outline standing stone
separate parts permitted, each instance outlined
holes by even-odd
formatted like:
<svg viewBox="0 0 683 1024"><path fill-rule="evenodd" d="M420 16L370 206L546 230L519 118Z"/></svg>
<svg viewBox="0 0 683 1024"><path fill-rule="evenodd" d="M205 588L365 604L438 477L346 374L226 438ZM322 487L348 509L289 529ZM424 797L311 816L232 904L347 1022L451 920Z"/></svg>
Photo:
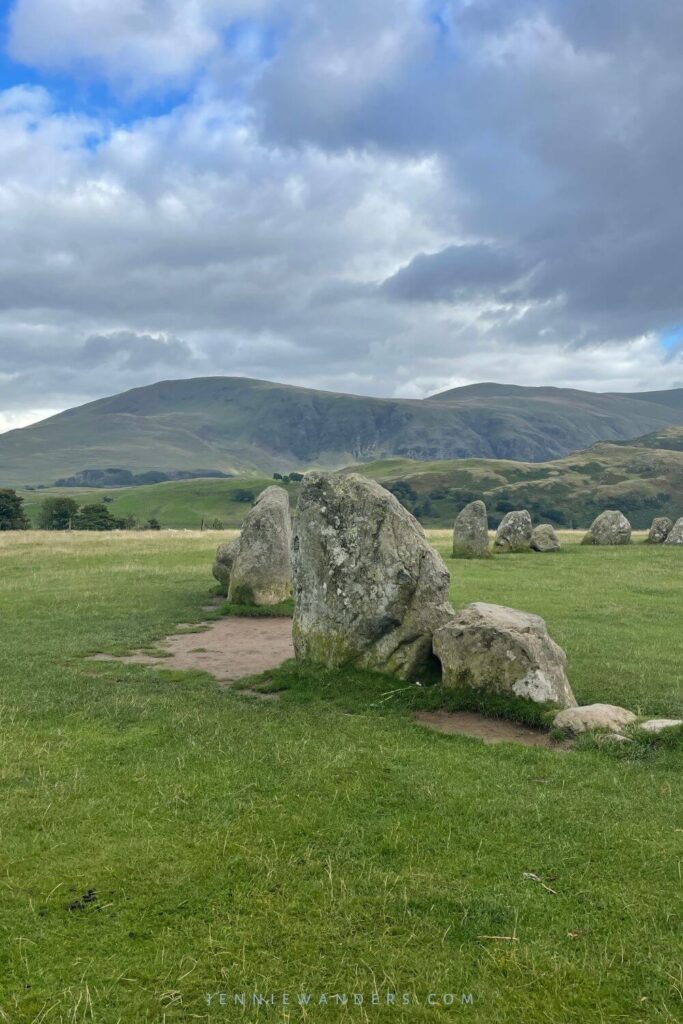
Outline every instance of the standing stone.
<svg viewBox="0 0 683 1024"><path fill-rule="evenodd" d="M582 544L605 546L623 545L630 543L631 533L631 526L627 518L619 510L606 510L595 519L583 539Z"/></svg>
<svg viewBox="0 0 683 1024"><path fill-rule="evenodd" d="M497 531L494 542L494 550L501 552L512 552L529 550L532 533L532 522L530 514L527 510L509 511L502 519Z"/></svg>
<svg viewBox="0 0 683 1024"><path fill-rule="evenodd" d="M489 554L489 545L487 511L485 503L479 499L465 506L458 515L455 520L453 531L453 557L481 557Z"/></svg>
<svg viewBox="0 0 683 1024"><path fill-rule="evenodd" d="M391 673L407 679L418 679L432 664L432 633L455 614L448 600L450 577L444 562L428 543L421 525L392 495L375 481L353 474L310 473L305 476L300 491L293 542L293 563L295 608L293 630L296 658L332 667L350 664Z"/></svg>
<svg viewBox="0 0 683 1024"><path fill-rule="evenodd" d="M683 516L675 522L668 535L664 543L671 545L679 545L683 544Z"/></svg>
<svg viewBox="0 0 683 1024"><path fill-rule="evenodd" d="M548 524L540 524L534 528L532 532L530 545L533 550L539 552L552 552L560 550L560 543L556 533L552 525Z"/></svg>
<svg viewBox="0 0 683 1024"><path fill-rule="evenodd" d="M287 491L277 486L270 486L261 493L245 519L235 551L230 576L228 599L231 603L249 605L267 605L280 603L291 595L291 524Z"/></svg>
<svg viewBox="0 0 683 1024"><path fill-rule="evenodd" d="M213 576L222 586L226 588L226 593L230 582L230 575L239 543L239 538L235 538L231 541L220 544L217 549L214 563L212 568Z"/></svg>
<svg viewBox="0 0 683 1024"><path fill-rule="evenodd" d="M659 544L664 543L669 535L674 524L672 520L667 517L656 517L652 522L648 535L647 542L651 544Z"/></svg>
<svg viewBox="0 0 683 1024"><path fill-rule="evenodd" d="M443 671L443 685L447 687L469 687L487 694L500 694L523 698L539 703L549 703L563 708L576 706L576 702L566 675L564 651L549 637L544 620L538 616L502 606L484 603L475 603L468 606L434 634L434 651L441 662Z"/></svg>

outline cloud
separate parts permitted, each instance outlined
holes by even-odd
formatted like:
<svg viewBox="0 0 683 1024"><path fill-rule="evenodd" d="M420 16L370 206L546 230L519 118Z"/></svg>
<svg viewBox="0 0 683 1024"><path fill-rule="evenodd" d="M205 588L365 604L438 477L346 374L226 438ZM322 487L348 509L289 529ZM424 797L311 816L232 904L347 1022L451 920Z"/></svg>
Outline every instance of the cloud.
<svg viewBox="0 0 683 1024"><path fill-rule="evenodd" d="M676 118L683 102L682 11L668 0L574 0L378 0L373 4L280 0L14 0L7 30L13 80L26 79L0 93L0 396L7 418L29 409L57 408L165 377L228 372L365 393L417 395L482 378L634 391L683 381L683 352L658 340L683 321L680 257L683 211L679 199L683 141Z"/></svg>

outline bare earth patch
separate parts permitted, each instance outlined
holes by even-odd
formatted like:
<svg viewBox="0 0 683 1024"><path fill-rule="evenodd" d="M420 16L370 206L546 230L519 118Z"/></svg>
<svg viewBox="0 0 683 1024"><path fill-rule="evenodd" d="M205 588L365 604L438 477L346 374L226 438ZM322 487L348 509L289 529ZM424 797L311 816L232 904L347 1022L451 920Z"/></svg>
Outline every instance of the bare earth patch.
<svg viewBox="0 0 683 1024"><path fill-rule="evenodd" d="M437 711L420 711L415 714L416 721L434 730L447 734L462 735L480 739L487 744L510 742L532 747L542 747L555 750L570 750L574 745L569 741L553 742L546 733L506 720L489 718L473 712L450 712L439 710Z"/></svg>
<svg viewBox="0 0 683 1024"><path fill-rule="evenodd" d="M124 657L98 653L88 660L118 662L126 664L142 664L166 670L182 670L203 671L212 675L219 683L230 684L247 676L255 675L276 667L293 656L290 618L249 618L228 616L213 622L197 624L203 629L171 635L157 645L165 653L158 657L140 650ZM271 696L248 690L241 691L264 697ZM181 623L178 628L187 629L189 624Z"/></svg>

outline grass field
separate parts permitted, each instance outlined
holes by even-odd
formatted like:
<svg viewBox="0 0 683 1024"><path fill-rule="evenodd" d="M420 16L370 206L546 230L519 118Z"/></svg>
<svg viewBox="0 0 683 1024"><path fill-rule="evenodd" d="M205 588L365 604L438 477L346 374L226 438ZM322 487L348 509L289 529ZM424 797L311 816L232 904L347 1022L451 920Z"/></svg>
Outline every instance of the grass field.
<svg viewBox="0 0 683 1024"><path fill-rule="evenodd" d="M556 752L442 736L414 725L403 689L383 677L350 673L275 673L290 688L276 704L221 691L210 677L83 660L90 653L153 645L178 623L199 620L212 581L210 563L219 535L164 532L160 534L1 534L0 559L2 801L0 805L0 1021L22 1024L262 1021L476 1021L485 1024L609 1024L680 1021L683 1007L681 748ZM540 613L568 654L570 678L580 703L605 699L660 716L683 715L682 550L641 546L607 550L567 543L559 555L509 555L450 564L455 605L488 599ZM232 993L276 993L274 1006L235 1008ZM434 532L435 545L447 554L448 533ZM308 1008L296 1005L301 992L312 995ZM334 993L349 995L346 1007L335 1002Z"/></svg>

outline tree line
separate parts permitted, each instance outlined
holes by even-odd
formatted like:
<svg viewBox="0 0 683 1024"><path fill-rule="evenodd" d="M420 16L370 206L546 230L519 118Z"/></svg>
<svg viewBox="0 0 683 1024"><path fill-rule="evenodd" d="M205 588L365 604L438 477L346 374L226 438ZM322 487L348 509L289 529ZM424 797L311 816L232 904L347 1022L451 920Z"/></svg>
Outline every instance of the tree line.
<svg viewBox="0 0 683 1024"><path fill-rule="evenodd" d="M66 497L48 497L40 505L37 527L43 530L78 530L101 531L135 529L141 526L134 516L117 517L102 503L80 505L74 499ZM0 530L27 530L33 526L23 507L23 498L13 489L0 489ZM152 516L141 528L156 530L161 528L159 521Z"/></svg>

